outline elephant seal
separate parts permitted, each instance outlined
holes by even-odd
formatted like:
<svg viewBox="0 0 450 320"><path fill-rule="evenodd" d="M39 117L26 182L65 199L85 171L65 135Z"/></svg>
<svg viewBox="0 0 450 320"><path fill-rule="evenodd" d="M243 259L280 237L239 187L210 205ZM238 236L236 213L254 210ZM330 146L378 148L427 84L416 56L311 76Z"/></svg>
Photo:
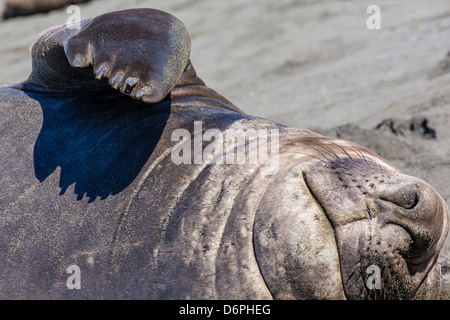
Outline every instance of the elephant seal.
<svg viewBox="0 0 450 320"><path fill-rule="evenodd" d="M46 13L52 10L62 8L67 5L81 3L91 1L89 0L0 0L0 21L3 20L19 16L24 16L39 13Z"/></svg>
<svg viewBox="0 0 450 320"><path fill-rule="evenodd" d="M34 45L32 52L33 71L26 82L0 88L0 161L1 165L0 186L0 253L0 299L395 299L433 299L438 297L440 278L439 254L448 232L448 210L442 198L425 182L401 173L387 161L353 142L325 137L307 130L295 129L247 114L205 84L197 75L189 58L190 40L184 25L171 15L151 8L108 13L82 22L79 30L61 26L45 31ZM218 139L220 133L239 131L265 132L277 152L259 161L212 161L218 157L195 160L196 152L190 153L186 162L175 163L178 156L185 156L197 137L201 137L199 146L206 151L215 136L215 148L249 154L255 139L245 139L237 143ZM275 159L275 170L266 170Z"/></svg>

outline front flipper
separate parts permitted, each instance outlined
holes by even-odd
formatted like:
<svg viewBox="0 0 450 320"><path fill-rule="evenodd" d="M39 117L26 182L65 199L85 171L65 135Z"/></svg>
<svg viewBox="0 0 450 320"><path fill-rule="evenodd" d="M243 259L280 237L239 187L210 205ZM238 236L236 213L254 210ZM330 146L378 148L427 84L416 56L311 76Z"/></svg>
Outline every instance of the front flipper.
<svg viewBox="0 0 450 320"><path fill-rule="evenodd" d="M156 103L165 98L176 85L188 63L190 52L190 40L187 30L181 22L170 14L155 9L132 9L104 14L93 19L82 21L79 29L63 26L51 29L43 34L33 47L33 71L28 81L43 88L47 91L71 92L82 91L93 91L105 89L105 83L98 80L106 77L110 86L131 97L149 103Z"/></svg>

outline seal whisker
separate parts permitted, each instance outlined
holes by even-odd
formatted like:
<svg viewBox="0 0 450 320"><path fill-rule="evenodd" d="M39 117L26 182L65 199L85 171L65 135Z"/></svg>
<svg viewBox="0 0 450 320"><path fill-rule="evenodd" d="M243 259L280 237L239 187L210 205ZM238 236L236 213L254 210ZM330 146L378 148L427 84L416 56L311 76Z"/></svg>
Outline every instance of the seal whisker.
<svg viewBox="0 0 450 320"><path fill-rule="evenodd" d="M340 157L328 146L324 144L325 145L318 145L322 148L327 151L329 151L327 152L337 160L340 160Z"/></svg>
<svg viewBox="0 0 450 320"><path fill-rule="evenodd" d="M331 148L324 144L325 145L320 145L316 143L316 145L317 145L322 148L326 150L324 151L328 151L328 152L331 156L335 158L336 161L339 161L340 159L340 158Z"/></svg>
<svg viewBox="0 0 450 320"><path fill-rule="evenodd" d="M372 169L371 165L370 164L367 160L363 153L358 149L360 148L356 147L354 149L357 154L359 155L360 159L365 161L369 168Z"/></svg>
<svg viewBox="0 0 450 320"><path fill-rule="evenodd" d="M369 150L367 150L371 156L373 160L378 166L378 167L382 173L384 172L384 168L382 167L380 162L374 154Z"/></svg>
<svg viewBox="0 0 450 320"><path fill-rule="evenodd" d="M323 156L329 163L331 167L332 160L327 157L323 152L317 149L312 146L310 147L312 148Z"/></svg>
<svg viewBox="0 0 450 320"><path fill-rule="evenodd" d="M346 156L353 160L353 157L340 145L333 142L331 143L340 149L344 152Z"/></svg>
<svg viewBox="0 0 450 320"><path fill-rule="evenodd" d="M330 163L329 163L318 157L314 156L310 154L299 152L295 152L290 151L286 152L283 153L287 154L299 154L308 156L316 159L324 163L325 165L330 166Z"/></svg>
<svg viewBox="0 0 450 320"><path fill-rule="evenodd" d="M324 153L317 149L313 147L310 148L312 148L319 153L327 160L330 165L331 165L331 159L328 158Z"/></svg>

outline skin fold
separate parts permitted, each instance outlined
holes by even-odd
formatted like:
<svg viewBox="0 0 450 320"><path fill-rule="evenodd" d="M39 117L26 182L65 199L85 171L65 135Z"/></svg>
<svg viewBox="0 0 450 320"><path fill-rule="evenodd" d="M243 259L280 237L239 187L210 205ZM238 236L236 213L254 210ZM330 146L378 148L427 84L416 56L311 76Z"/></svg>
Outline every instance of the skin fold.
<svg viewBox="0 0 450 320"><path fill-rule="evenodd" d="M33 72L24 83L0 87L0 189L1 227L0 246L0 298L17 299L420 299L436 299L439 293L440 269L437 259L448 232L448 210L442 198L428 184L414 177L404 175L387 161L356 143L325 137L310 131L292 128L248 114L207 86L197 75L191 63L189 35L181 22L167 13L150 9L137 9L109 13L81 22L80 29L59 26L43 32L32 49ZM201 134L212 128L220 132L265 130L270 140L277 138L279 152L262 162L218 163L203 154L203 162L176 165L171 156L192 141L172 138L177 129L184 129L195 139L197 126L201 122ZM81 290L70 290L67 286L67 267L77 265L81 271ZM380 269L379 289L369 286L371 265ZM252 145L255 141L246 141L236 145L237 149ZM225 140L214 145L226 149L229 142ZM201 145L206 148L211 142L203 139Z"/></svg>

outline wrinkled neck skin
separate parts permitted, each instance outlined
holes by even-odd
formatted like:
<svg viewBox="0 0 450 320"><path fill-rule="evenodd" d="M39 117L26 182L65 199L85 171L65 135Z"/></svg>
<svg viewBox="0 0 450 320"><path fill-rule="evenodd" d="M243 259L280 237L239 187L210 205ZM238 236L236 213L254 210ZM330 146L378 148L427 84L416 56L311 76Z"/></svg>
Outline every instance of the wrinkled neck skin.
<svg viewBox="0 0 450 320"><path fill-rule="evenodd" d="M170 100L172 101L172 105L183 106L194 105L220 108L233 111L243 114L246 114L240 108L207 86L205 84L197 75L192 63L189 61L188 65L179 81L170 94Z"/></svg>

